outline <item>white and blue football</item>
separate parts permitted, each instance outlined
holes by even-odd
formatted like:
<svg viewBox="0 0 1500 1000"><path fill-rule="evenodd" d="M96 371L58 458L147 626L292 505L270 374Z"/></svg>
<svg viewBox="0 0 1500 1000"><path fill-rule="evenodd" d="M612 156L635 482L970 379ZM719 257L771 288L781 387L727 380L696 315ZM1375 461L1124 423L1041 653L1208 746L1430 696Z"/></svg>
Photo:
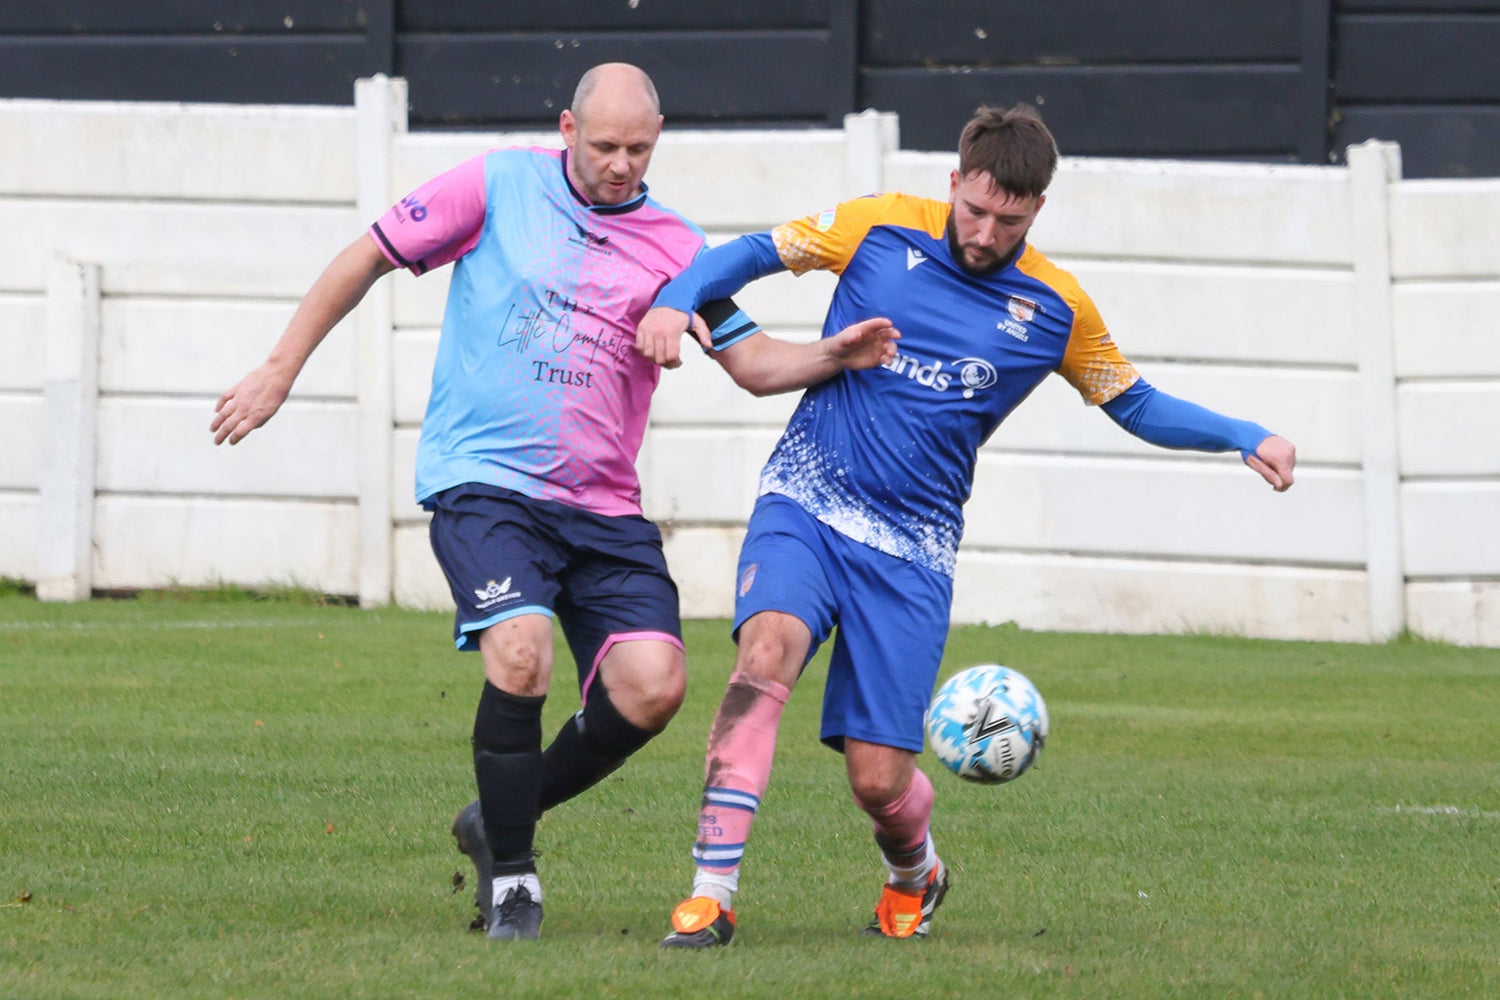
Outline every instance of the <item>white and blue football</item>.
<svg viewBox="0 0 1500 1000"><path fill-rule="evenodd" d="M1036 760L1045 744L1049 723L1045 701L1031 681L1019 672L999 664L984 664L961 670L939 686L926 715L926 734L933 753L942 764L963 779L986 784L1006 783L1022 775Z"/></svg>

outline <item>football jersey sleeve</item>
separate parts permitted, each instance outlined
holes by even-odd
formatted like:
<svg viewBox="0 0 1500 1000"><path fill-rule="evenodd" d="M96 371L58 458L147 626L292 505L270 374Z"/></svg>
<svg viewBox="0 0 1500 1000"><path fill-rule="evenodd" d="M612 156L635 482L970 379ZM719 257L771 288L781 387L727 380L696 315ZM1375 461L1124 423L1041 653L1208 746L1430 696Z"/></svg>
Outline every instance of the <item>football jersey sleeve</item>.
<svg viewBox="0 0 1500 1000"><path fill-rule="evenodd" d="M1114 399L1138 380L1140 376L1134 367L1121 353L1113 341L1100 313L1090 297L1075 284L1072 290L1075 295L1073 328L1058 372L1079 392L1088 405L1100 405Z"/></svg>
<svg viewBox="0 0 1500 1000"><path fill-rule="evenodd" d="M390 263L419 275L457 259L472 249L479 239L486 213L485 153L472 158L422 184L390 209L370 227L370 233Z"/></svg>
<svg viewBox="0 0 1500 1000"><path fill-rule="evenodd" d="M795 274L800 275L815 270L828 270L840 275L871 229L885 218L889 205L896 196L888 194L854 199L814 215L777 226L770 233L781 262Z"/></svg>
<svg viewBox="0 0 1500 1000"><path fill-rule="evenodd" d="M1156 389L1142 378L1102 407L1103 411L1126 431L1158 447L1216 452L1237 449L1243 458L1253 454L1261 442L1272 434L1269 430L1253 422L1229 417Z"/></svg>

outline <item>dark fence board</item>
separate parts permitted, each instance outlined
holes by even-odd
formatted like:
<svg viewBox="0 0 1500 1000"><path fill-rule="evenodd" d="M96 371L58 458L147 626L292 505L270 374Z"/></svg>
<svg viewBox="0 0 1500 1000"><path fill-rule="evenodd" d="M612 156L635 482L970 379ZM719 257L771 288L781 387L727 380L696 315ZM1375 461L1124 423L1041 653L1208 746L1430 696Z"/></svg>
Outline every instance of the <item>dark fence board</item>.
<svg viewBox="0 0 1500 1000"><path fill-rule="evenodd" d="M1228 157L1293 160L1297 155L1295 105L1303 81L1294 69L1247 72L1242 66L1167 69L1005 68L946 74L909 70L871 70L862 74L862 98L868 105L900 113L903 148L941 150L956 148L958 133L979 103L1035 103L1057 137L1061 150L1067 155Z"/></svg>
<svg viewBox="0 0 1500 1000"><path fill-rule="evenodd" d="M968 65L1118 63L1296 59L1301 55L1302 11L1306 5L1298 0L1218 0L1210 6L1198 0L1141 0L1137 3L1102 5L1095 0L1052 0L1028 13L990 0L949 0L936 15L930 5L898 0L868 0L862 10L861 38L862 58L867 67Z"/></svg>
<svg viewBox="0 0 1500 1000"><path fill-rule="evenodd" d="M826 30L776 32L660 32L645 34L577 33L561 44L548 37L524 34L429 36L397 38L397 72L409 81L412 123L455 124L470 123L551 124L570 101L581 72L600 62L620 60L637 64L652 76L662 100L663 111L676 126L735 122L840 124L837 117L829 121L829 90L845 84L829 78L835 49Z"/></svg>
<svg viewBox="0 0 1500 1000"><path fill-rule="evenodd" d="M1500 13L1435 17L1428 15L1363 15L1346 17L1340 21L1338 53L1335 59L1334 86L1335 99L1341 102L1379 102L1409 104L1431 102L1500 101Z"/></svg>
<svg viewBox="0 0 1500 1000"><path fill-rule="evenodd" d="M121 36L63 40L20 40L0 35L0 92L8 96L62 99L241 102L253 94L256 102L349 105L355 79L384 69L363 38L321 36L286 38L248 36L140 39Z"/></svg>
<svg viewBox="0 0 1500 1000"><path fill-rule="evenodd" d="M1334 9L1337 15L1366 12L1405 13L1469 13L1487 11L1500 11L1500 0L1335 0Z"/></svg>
<svg viewBox="0 0 1500 1000"><path fill-rule="evenodd" d="M1500 107L1445 109L1442 114L1434 114L1430 109L1371 106L1343 110L1333 130L1333 150L1341 161L1348 146L1370 139L1398 142L1401 146L1403 175L1407 177L1500 177Z"/></svg>
<svg viewBox="0 0 1500 1000"><path fill-rule="evenodd" d="M48 0L44 2L8 3L0 13L0 34L72 34L127 35L241 33L299 33L313 31L361 31L373 12L389 7L389 3L353 3L348 0L177 0L167 3L122 3L117 0Z"/></svg>
<svg viewBox="0 0 1500 1000"><path fill-rule="evenodd" d="M759 0L753 3L706 3L701 0L644 0L633 6L621 0L561 0L479 3L469 0L406 0L397 5L397 26L400 31L421 32L493 31L499 24L512 31L560 32L614 29L632 31L648 30L809 28L828 25L832 9L842 5L843 0Z"/></svg>

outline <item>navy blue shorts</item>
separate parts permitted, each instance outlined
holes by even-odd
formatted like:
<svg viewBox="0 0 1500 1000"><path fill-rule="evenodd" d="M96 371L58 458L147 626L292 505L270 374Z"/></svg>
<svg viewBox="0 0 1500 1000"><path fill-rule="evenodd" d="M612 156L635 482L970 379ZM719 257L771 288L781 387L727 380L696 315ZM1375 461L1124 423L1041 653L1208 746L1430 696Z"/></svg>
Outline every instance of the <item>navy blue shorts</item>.
<svg viewBox="0 0 1500 1000"><path fill-rule="evenodd" d="M812 634L811 656L837 626L825 689L820 739L840 751L845 737L920 752L924 743L924 719L938 673L949 628L953 579L850 539L821 522L787 497L771 494L758 498L739 557L734 630L760 611L779 611L802 619Z"/></svg>
<svg viewBox="0 0 1500 1000"><path fill-rule="evenodd" d="M659 639L682 647L677 589L668 572L657 527L640 515L605 516L559 503L533 499L511 490L479 484L465 484L442 492L426 501L433 514L430 529L431 546L448 580L456 605L454 637L459 650L478 650L478 633L489 626L525 614L544 614L558 619L578 666L581 690L586 690L599 661L615 642L631 639Z"/></svg>

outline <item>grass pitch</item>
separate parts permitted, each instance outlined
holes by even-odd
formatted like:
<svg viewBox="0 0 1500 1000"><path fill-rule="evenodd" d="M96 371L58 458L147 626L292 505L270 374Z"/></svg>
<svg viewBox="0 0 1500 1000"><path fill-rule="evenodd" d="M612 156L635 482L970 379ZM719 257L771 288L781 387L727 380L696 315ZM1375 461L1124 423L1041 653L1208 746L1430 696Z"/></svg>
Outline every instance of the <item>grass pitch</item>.
<svg viewBox="0 0 1500 1000"><path fill-rule="evenodd" d="M944 672L991 660L1022 669L1048 698L1053 734L1038 766L1010 786L967 786L922 757L939 791L933 831L954 883L926 943L859 938L884 876L863 817L850 801L839 758L815 743L822 663L812 665L784 715L776 770L746 857L735 945L709 955L658 950L669 911L687 889L705 736L733 658L723 622L689 623L690 699L672 727L612 779L545 817L537 838L548 909L542 942L496 947L464 929L472 913L469 869L446 830L455 810L473 796L467 743L480 682L477 659L452 652L447 615L235 598L160 598L58 606L0 593L0 998L258 998L933 997L1270 998L1496 997L1500 982L1500 652L1404 641L1375 647L1212 638L1062 635L983 627L954 630ZM577 706L568 661L559 662L547 711L549 733Z"/></svg>

